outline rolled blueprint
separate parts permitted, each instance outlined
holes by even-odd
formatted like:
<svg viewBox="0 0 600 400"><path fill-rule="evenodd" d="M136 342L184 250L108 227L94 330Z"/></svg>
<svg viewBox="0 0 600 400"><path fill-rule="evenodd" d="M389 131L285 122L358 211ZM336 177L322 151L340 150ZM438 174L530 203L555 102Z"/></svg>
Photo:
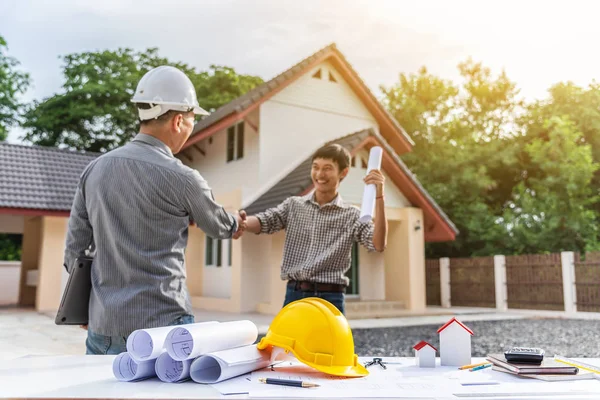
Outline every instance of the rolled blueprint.
<svg viewBox="0 0 600 400"><path fill-rule="evenodd" d="M258 330L255 324L248 320L242 320L202 326L192 325L179 326L168 333L165 343L168 354L175 360L181 361L194 358L207 353L253 344L256 340L258 336Z"/></svg>
<svg viewBox="0 0 600 400"><path fill-rule="evenodd" d="M157 358L164 352L164 343L169 332L178 326L165 326L167 327L162 327L147 329L142 329L132 332L127 339L126 347L129 354L134 360L139 362ZM204 326L210 324L217 324L217 321L210 321L189 325L197 325Z"/></svg>
<svg viewBox="0 0 600 400"><path fill-rule="evenodd" d="M113 372L116 378L120 381L128 382L141 380L157 376L156 375L155 370L155 363L156 359L146 361L138 362L131 358L129 354L125 352L122 352L113 360Z"/></svg>
<svg viewBox="0 0 600 400"><path fill-rule="evenodd" d="M155 367L156 376L163 382L171 383L184 381L190 378L190 366L193 360L191 359L182 361L174 360L167 352L163 352L156 360Z"/></svg>
<svg viewBox="0 0 600 400"><path fill-rule="evenodd" d="M367 222L372 220L375 210L376 190L376 186L373 184L365 185L362 202L360 217L360 222ZM381 169L382 153L383 155L382 148L378 146L373 146L370 150L367 172L367 175L372 169Z"/></svg>
<svg viewBox="0 0 600 400"><path fill-rule="evenodd" d="M255 344L221 351L204 354L193 361L190 370L190 376L195 382L207 384L216 383L260 369L264 368L271 364L271 352L267 350L262 351L257 349Z"/></svg>

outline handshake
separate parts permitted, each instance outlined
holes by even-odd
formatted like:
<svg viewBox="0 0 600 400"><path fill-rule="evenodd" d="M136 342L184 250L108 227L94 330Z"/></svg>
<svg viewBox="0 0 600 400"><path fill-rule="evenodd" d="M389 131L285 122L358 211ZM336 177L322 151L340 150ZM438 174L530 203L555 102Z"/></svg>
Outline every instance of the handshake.
<svg viewBox="0 0 600 400"><path fill-rule="evenodd" d="M248 227L247 222L247 215L245 211L244 210L240 210L236 216L237 221L238 225L238 229L237 230L232 236L233 239L239 239L247 228Z"/></svg>

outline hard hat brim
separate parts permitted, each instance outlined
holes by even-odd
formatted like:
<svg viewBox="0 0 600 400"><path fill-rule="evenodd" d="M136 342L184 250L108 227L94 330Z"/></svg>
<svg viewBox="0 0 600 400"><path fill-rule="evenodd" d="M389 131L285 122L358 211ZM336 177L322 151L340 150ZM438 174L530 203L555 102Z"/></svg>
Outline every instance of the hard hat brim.
<svg viewBox="0 0 600 400"><path fill-rule="evenodd" d="M209 115L211 114L202 108L198 106L195 106L193 110L194 114L199 115Z"/></svg>

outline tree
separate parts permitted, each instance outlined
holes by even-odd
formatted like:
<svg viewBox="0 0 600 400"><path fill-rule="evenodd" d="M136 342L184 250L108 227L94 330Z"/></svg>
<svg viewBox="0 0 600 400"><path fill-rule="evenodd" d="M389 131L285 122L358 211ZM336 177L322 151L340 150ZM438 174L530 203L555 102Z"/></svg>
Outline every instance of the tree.
<svg viewBox="0 0 600 400"><path fill-rule="evenodd" d="M65 78L63 92L33 104L26 113L24 127L28 130L23 139L39 145L103 152L124 144L138 131L137 112L131 100L138 82L148 70L161 65L171 65L180 69L189 76L197 89L200 105L209 110L213 110L262 82L258 77L238 74L231 68L211 65L209 71L199 72L184 63L172 62L158 55L158 49L152 48L142 52L135 52L131 49L106 50L101 52L89 52L70 54L63 57L64 63L63 73Z"/></svg>
<svg viewBox="0 0 600 400"><path fill-rule="evenodd" d="M22 246L22 235L18 234L0 234L0 261L17 261L21 260Z"/></svg>
<svg viewBox="0 0 600 400"><path fill-rule="evenodd" d="M6 140L9 128L19 124L19 116L22 106L18 100L18 96L25 93L30 83L30 78L28 74L17 69L20 64L18 60L6 54L8 48L7 43L4 38L0 35L0 141Z"/></svg>
<svg viewBox="0 0 600 400"><path fill-rule="evenodd" d="M455 242L430 244L425 248L429 257L485 255L493 254L503 243L505 232L504 227L499 221L502 215L504 205L511 195L519 176L517 160L517 149L512 139L516 135L509 127L521 105L517 98L518 90L503 72L499 77L493 77L490 70L470 60L458 65L463 81L461 86L434 76L423 67L415 74L401 74L398 83L389 88L383 87L384 102L392 114L414 139L415 145L412 152L401 156L429 192L461 231Z"/></svg>

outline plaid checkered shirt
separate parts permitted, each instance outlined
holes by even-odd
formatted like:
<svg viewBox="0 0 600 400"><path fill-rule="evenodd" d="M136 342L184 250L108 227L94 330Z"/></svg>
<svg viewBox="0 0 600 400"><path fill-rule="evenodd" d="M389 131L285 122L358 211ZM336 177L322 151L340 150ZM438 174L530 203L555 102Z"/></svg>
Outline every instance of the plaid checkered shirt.
<svg viewBox="0 0 600 400"><path fill-rule="evenodd" d="M281 272L281 279L324 283L349 285L349 279L344 275L351 265L351 254L353 242L358 242L370 251L375 251L373 240L374 227L372 222L363 223L359 221L360 211L357 207L346 205L340 195L328 203L321 206L314 200L314 191L305 196L288 198L279 205L256 215L261 225L261 233L272 234L285 228L286 234Z"/></svg>

